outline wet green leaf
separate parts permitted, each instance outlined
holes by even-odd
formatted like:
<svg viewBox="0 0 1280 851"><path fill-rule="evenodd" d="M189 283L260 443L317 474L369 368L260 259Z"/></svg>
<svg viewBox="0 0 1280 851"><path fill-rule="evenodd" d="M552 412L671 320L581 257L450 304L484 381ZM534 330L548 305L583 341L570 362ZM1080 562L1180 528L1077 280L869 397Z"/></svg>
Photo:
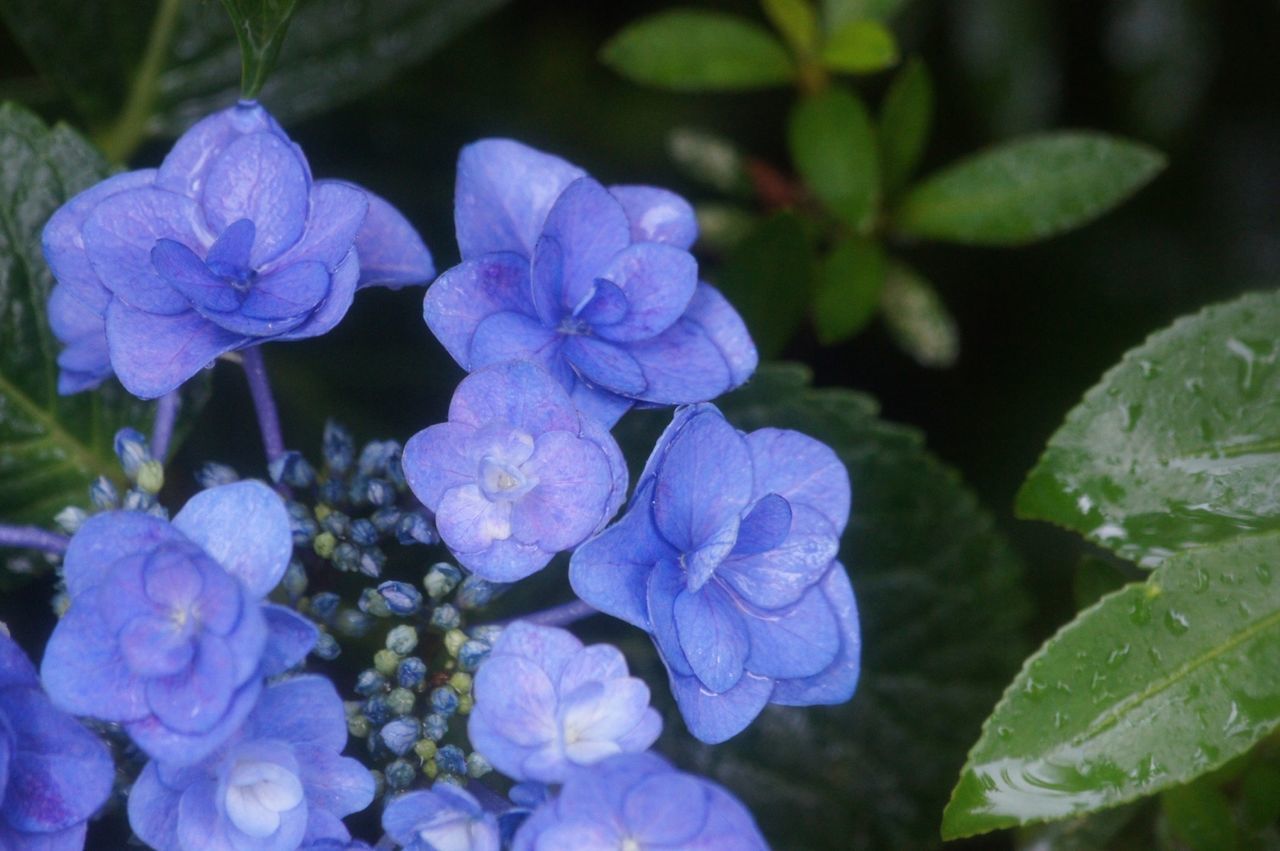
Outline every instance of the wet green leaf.
<svg viewBox="0 0 1280 851"><path fill-rule="evenodd" d="M717 280L720 287L744 318L762 355L766 357L780 352L804 321L814 288L814 262L811 245L802 223L793 213L781 212L763 221L742 238L722 268Z"/></svg>
<svg viewBox="0 0 1280 851"><path fill-rule="evenodd" d="M794 68L786 49L769 31L749 20L723 13L689 9L676 9L649 16L627 26L602 48L601 59L616 71L639 83L680 91L744 90L787 84L794 77Z"/></svg>
<svg viewBox="0 0 1280 851"><path fill-rule="evenodd" d="M241 91L244 98L255 98L275 64L298 0L221 0L232 21L240 46L242 57Z"/></svg>
<svg viewBox="0 0 1280 851"><path fill-rule="evenodd" d="M969 244L1016 245L1044 239L1088 223L1123 201L1153 178L1164 167L1163 155L1143 145L1096 133L1064 132L1020 139L988 149L932 175L910 190L894 214L894 225L908 236Z"/></svg>
<svg viewBox="0 0 1280 851"><path fill-rule="evenodd" d="M833 71L860 74L874 73L894 65L898 60L898 46L892 32L883 24L875 20L854 20L844 25L833 34L822 49L821 56L824 66Z"/></svg>
<svg viewBox="0 0 1280 851"><path fill-rule="evenodd" d="M899 262L891 262L886 274L881 301L882 315L891 336L897 345L921 365L932 368L947 368L954 365L959 355L959 331L958 326L933 286L915 270Z"/></svg>
<svg viewBox="0 0 1280 851"><path fill-rule="evenodd" d="M794 165L810 190L837 216L853 228L864 231L873 224L879 200L879 164L874 130L866 109L860 99L844 89L832 87L822 93L799 102L791 114L788 130L788 141Z"/></svg>
<svg viewBox="0 0 1280 851"><path fill-rule="evenodd" d="M1280 534L1238 540L1173 556L1144 583L1127 586L1077 617L1030 658L988 720L944 814L943 835L951 839L1030 822L1056 819L1109 807L1185 783L1243 753L1280 724L1280 576Z"/></svg>
<svg viewBox="0 0 1280 851"><path fill-rule="evenodd" d="M774 26L796 53L805 54L812 52L816 48L819 32L817 15L811 0L762 0L762 7Z"/></svg>
<svg viewBox="0 0 1280 851"><path fill-rule="evenodd" d="M1091 540L1149 568L1176 550L1209 544L1248 534L1280 529L1280 419L1275 408L1280 389L1280 293L1253 294L1181 319L1132 350L1089 391L1056 433L1018 494L1017 507L1021 516L1050 521L1086 535Z"/></svg>
<svg viewBox="0 0 1280 851"><path fill-rule="evenodd" d="M933 87L927 68L922 60L914 57L896 76L885 97L881 110L878 136L881 155L883 182L887 193L894 193L904 185L914 172L924 152L929 136L933 110Z"/></svg>
<svg viewBox="0 0 1280 851"><path fill-rule="evenodd" d="M814 307L814 320L819 339L823 344L833 344L852 337L871 320L879 306L886 270L885 256L877 242L858 238L852 238L840 242L825 259L819 268Z"/></svg>
<svg viewBox="0 0 1280 851"><path fill-rule="evenodd" d="M86 502L88 484L96 475L120 476L110 443L116 430L128 424L145 430L153 407L127 396L114 382L100 391L62 398L56 391L58 345L47 325L46 303L54 281L41 255L40 234L50 215L68 198L109 174L102 156L77 134L62 125L50 130L31 114L11 104L0 105L0 459L0 518L10 521L47 522L65 504Z"/></svg>

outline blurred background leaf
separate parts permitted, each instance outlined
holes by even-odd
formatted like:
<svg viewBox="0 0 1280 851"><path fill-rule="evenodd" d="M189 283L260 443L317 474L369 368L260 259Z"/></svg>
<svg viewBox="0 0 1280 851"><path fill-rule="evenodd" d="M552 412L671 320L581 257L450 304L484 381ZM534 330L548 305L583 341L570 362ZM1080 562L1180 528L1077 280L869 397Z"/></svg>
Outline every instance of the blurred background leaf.
<svg viewBox="0 0 1280 851"><path fill-rule="evenodd" d="M824 260L820 266L814 304L814 321L819 340L825 344L840 342L854 335L872 319L879 305L886 272L886 262L883 252L875 242L855 237L840 242Z"/></svg>
<svg viewBox="0 0 1280 851"><path fill-rule="evenodd" d="M794 109L786 132L794 165L808 188L843 222L857 231L864 231L872 226L879 199L879 165L874 130L865 106L857 96L841 88L833 87L820 94L801 100Z"/></svg>
<svg viewBox="0 0 1280 851"><path fill-rule="evenodd" d="M241 93L244 98L255 98L273 69L290 22L299 0L222 0L232 22L240 47L242 59Z"/></svg>

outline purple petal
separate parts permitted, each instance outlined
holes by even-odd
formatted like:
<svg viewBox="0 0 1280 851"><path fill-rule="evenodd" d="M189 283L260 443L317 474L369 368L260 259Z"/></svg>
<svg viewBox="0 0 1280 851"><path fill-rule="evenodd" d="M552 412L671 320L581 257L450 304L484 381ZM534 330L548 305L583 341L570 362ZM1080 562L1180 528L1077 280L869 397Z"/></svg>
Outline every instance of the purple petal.
<svg viewBox="0 0 1280 851"><path fill-rule="evenodd" d="M347 729L342 704L334 686L327 678L316 675L301 675L274 684L263 691L246 726L254 738L266 739L333 752L341 751L347 740Z"/></svg>
<svg viewBox="0 0 1280 851"><path fill-rule="evenodd" d="M288 137L271 116L257 102L241 102L236 105L208 116L183 133L165 158L156 176L156 184L162 188L196 199L207 182L210 169L229 145L246 134L270 131L286 142Z"/></svg>
<svg viewBox="0 0 1280 851"><path fill-rule="evenodd" d="M494 582L510 583L526 577L545 567L554 555L544 551L535 545L521 543L513 539L495 540L487 548L473 552L454 552L455 557L460 564L481 578Z"/></svg>
<svg viewBox="0 0 1280 851"><path fill-rule="evenodd" d="M825 670L835 659L841 647L840 627L825 596L819 588L813 588L794 605L785 610L749 613L744 617L750 636L750 653L746 665L752 673L778 680L811 676Z"/></svg>
<svg viewBox="0 0 1280 851"><path fill-rule="evenodd" d="M262 676L273 677L283 673L304 661L307 655L314 646L318 637L318 630L310 620L285 607L273 604L264 604L262 608L268 631L267 643L262 655L261 664Z"/></svg>
<svg viewBox="0 0 1280 851"><path fill-rule="evenodd" d="M125 724L125 729L138 747L171 770L193 765L203 760L224 743L239 728L254 706L262 687L260 679L250 679L235 692L229 707L220 720L206 732L198 734L185 734L166 726L153 716Z"/></svg>
<svg viewBox="0 0 1280 851"><path fill-rule="evenodd" d="M310 808L323 810L340 817L361 811L368 807L374 798L375 788L374 780L368 768L355 759L342 756L334 750L323 749L312 746L298 746L295 750L301 770L301 779L306 791L307 803Z"/></svg>
<svg viewBox="0 0 1280 851"><path fill-rule="evenodd" d="M802 433L785 429L765 428L750 433L747 437L755 473L755 491L757 498L769 493L781 495L793 504L807 505L823 514L834 528L837 536L843 533L850 510L850 486L847 470L830 447Z"/></svg>
<svg viewBox="0 0 1280 851"><path fill-rule="evenodd" d="M611 281L604 278L597 278L593 285L593 294L587 304L578 314L579 319L596 328L617 323L627 315L628 307L627 298L622 289Z"/></svg>
<svg viewBox="0 0 1280 851"><path fill-rule="evenodd" d="M171 789L161 781L156 763L148 762L130 790L127 801L129 823L134 835L153 848L177 848L177 814L180 792Z"/></svg>
<svg viewBox="0 0 1280 851"><path fill-rule="evenodd" d="M305 339L326 333L338 324L345 316L352 304L359 274L360 264L357 252L353 249L331 273L327 294L316 309L307 317L303 323L277 336L276 339L285 340Z"/></svg>
<svg viewBox="0 0 1280 851"><path fill-rule="evenodd" d="M839 651L833 662L820 673L801 679L786 679L778 682L772 701L784 705L840 704L851 698L859 680L861 640L859 621L853 590L843 565L836 561L820 586L830 608L839 624L841 642Z"/></svg>
<svg viewBox="0 0 1280 851"><path fill-rule="evenodd" d="M622 205L630 222L632 242L655 242L687 250L694 244L698 234L697 218L692 207L685 199L665 189L647 186L615 185L608 189Z"/></svg>
<svg viewBox="0 0 1280 851"><path fill-rule="evenodd" d="M512 537L523 543L532 543L549 553L567 550L582 542L604 522L613 487L613 474L605 454L596 444L565 431L553 431L537 436L533 457L521 469L538 479L538 485L514 502L511 520Z"/></svg>
<svg viewBox="0 0 1280 851"><path fill-rule="evenodd" d="M786 539L791 529L793 515L791 507L787 500L775 493L769 493L758 500L746 517L742 520L733 551L734 555L746 555L762 553L780 546Z"/></svg>
<svg viewBox="0 0 1280 851"><path fill-rule="evenodd" d="M364 190L368 200L368 214L354 241L361 260L361 271L359 286L381 285L393 288L426 283L435 277L435 269L431 254L416 230L395 207L377 195Z"/></svg>
<svg viewBox="0 0 1280 851"><path fill-rule="evenodd" d="M159 239L170 239L192 248L207 246L214 240L201 223L199 206L191 199L155 188L143 187L120 192L105 199L94 208L83 227L83 239L89 261L103 285L130 306L155 314L170 315L177 314L190 309L186 298L170 286L153 266L151 251Z"/></svg>
<svg viewBox="0 0 1280 851"><path fill-rule="evenodd" d="M402 464L407 482L420 501L428 508L436 510L445 491L476 479L477 463L471 456L469 449L476 430L473 426L450 422L434 425L414 435L404 446Z"/></svg>
<svg viewBox="0 0 1280 851"><path fill-rule="evenodd" d="M711 538L731 517L740 516L749 501L752 487L751 458L744 438L713 406L700 406L695 413L678 426L657 469L653 505L656 525L668 541L684 552L696 550Z"/></svg>
<svg viewBox="0 0 1280 851"><path fill-rule="evenodd" d="M194 655L195 647L191 637L174 628L171 618L146 614L134 618L118 636L120 651L131 671L141 677L155 677L168 676L186 670Z"/></svg>
<svg viewBox="0 0 1280 851"><path fill-rule="evenodd" d="M0 689L16 686L33 686L38 684L39 680L34 666L21 647L4 633L0 631ZM0 791L4 785L0 783Z"/></svg>
<svg viewBox="0 0 1280 851"><path fill-rule="evenodd" d="M530 272L529 259L516 254L496 253L469 260L444 272L429 288L424 299L424 320L432 332L459 364L470 370L472 340L479 325L491 315L504 312L532 314L529 277Z"/></svg>
<svg viewBox="0 0 1280 851"><path fill-rule="evenodd" d="M589 336L569 336L560 350L565 358L585 381L621 395L637 396L644 393L647 383L639 363L633 358L623 346Z"/></svg>
<svg viewBox="0 0 1280 851"><path fill-rule="evenodd" d="M691 847L707 820L708 814L706 784L693 776L675 772L647 777L628 792L620 814L630 833L645 842L658 847Z"/></svg>
<svg viewBox="0 0 1280 851"><path fill-rule="evenodd" d="M316 807L308 807L306 831L302 847L310 851L353 851L362 847L367 849L369 846L351 845L350 833L340 818L326 810Z"/></svg>
<svg viewBox="0 0 1280 851"><path fill-rule="evenodd" d="M480 667L475 679L476 712L485 718L481 739L488 739L491 732L503 741L475 741L475 746L484 753L502 759L502 745L507 741L523 747L533 747L554 739L557 731L554 710L557 703L557 696L552 682L535 661L508 653L493 654Z"/></svg>
<svg viewBox="0 0 1280 851"><path fill-rule="evenodd" d="M478 370L484 367L516 360L526 360L549 369L558 354L561 335L545 327L537 320L518 312L505 311L489 315L478 326L472 340L466 361L462 363L465 369Z"/></svg>
<svg viewBox="0 0 1280 851"><path fill-rule="evenodd" d="M319 261L329 270L335 269L346 257L354 244L359 251L357 235L365 224L370 207L369 195L359 188L344 182L332 180L319 180L312 186L309 199L309 208L303 233L295 244L260 271L269 273L301 261ZM364 252L360 250L361 266L365 263Z"/></svg>
<svg viewBox="0 0 1280 851"><path fill-rule="evenodd" d="M552 236L541 236L536 244L530 268L531 289L530 294L537 318L545 325L552 327L557 325L568 315L574 312L576 304L566 304L564 275L565 253L559 241Z"/></svg>
<svg viewBox="0 0 1280 851"><path fill-rule="evenodd" d="M675 599L686 591L684 574L674 562L664 560L658 563L649 575L647 585L647 621L656 646L665 663L672 673L684 676L693 676L693 670L684 653L677 630L674 612Z"/></svg>
<svg viewBox="0 0 1280 851"><path fill-rule="evenodd" d="M475 484L465 484L450 489L443 494L436 515L437 528L443 541L457 554L466 553L476 553L489 547L496 541L506 540L511 534L511 504L505 501L491 502Z"/></svg>
<svg viewBox="0 0 1280 851"><path fill-rule="evenodd" d="M136 720L148 715L143 682L131 672L118 651L114 641L104 640L104 636L112 634L100 614L101 606L97 601L98 589L85 592L72 602L71 607L57 625L45 649L41 667L41 677L44 687L55 704L66 712L117 722Z"/></svg>
<svg viewBox="0 0 1280 851"><path fill-rule="evenodd" d="M732 556L721 565L717 575L751 603L762 608L775 609L790 605L825 575L838 550L838 538L825 517L806 505L795 505L793 511L791 528L786 540L779 546L758 554Z"/></svg>
<svg viewBox="0 0 1280 851"><path fill-rule="evenodd" d="M50 295L47 308L47 314L53 333L65 347L56 359L59 367L58 391L60 395L67 395L95 387L112 374L103 315L78 299L67 286L57 283ZM104 290L107 300L111 296Z"/></svg>
<svg viewBox="0 0 1280 851"><path fill-rule="evenodd" d="M570 373L573 388L570 395L574 403L585 419L589 419L597 423L606 430L612 428L623 415L633 407L634 401L603 389L590 386L580 381L573 381Z"/></svg>
<svg viewBox="0 0 1280 851"><path fill-rule="evenodd" d="M618 740L639 726L649 711L650 691L641 679L624 676L603 681L597 681L570 692L561 692L560 708L563 727L576 735L576 741L566 742L565 752L570 759L581 764L597 761L621 750ZM640 744L637 749L642 750L648 747L651 741ZM586 749L574 749L579 742L586 745ZM658 730L646 725L656 737Z"/></svg>
<svg viewBox="0 0 1280 851"><path fill-rule="evenodd" d="M210 248L204 261L212 268L218 270L217 274L230 274L247 271L251 268L250 259L252 248L256 238L256 226L250 219L240 219L231 223L222 233Z"/></svg>
<svg viewBox="0 0 1280 851"><path fill-rule="evenodd" d="M698 268L693 256L686 251L669 246L652 243L639 243L631 246L617 255L601 273L601 277L617 285L625 296L628 306L625 316L619 322L599 326L596 330L601 337L612 341L627 342L651 338L671 326L686 310L698 285Z"/></svg>
<svg viewBox="0 0 1280 851"><path fill-rule="evenodd" d="M625 658L615 646L604 644L598 644L587 647L581 647L564 661L557 677L557 690L562 694L568 694L586 683L628 677L628 670Z"/></svg>
<svg viewBox="0 0 1280 851"><path fill-rule="evenodd" d="M204 310L216 312L227 312L236 310L240 305L240 297L234 288L226 281L211 272L204 262L182 243L169 239L159 239L151 252L151 259L156 271L164 281L193 305Z"/></svg>
<svg viewBox="0 0 1280 851"><path fill-rule="evenodd" d="M581 433L582 437L596 444L603 452L609 465L612 481L610 497L605 507L604 515L598 528L602 528L614 517L626 498L629 480L629 474L625 459L619 446L608 431L608 427L593 419L584 412L581 421Z"/></svg>
<svg viewBox="0 0 1280 851"><path fill-rule="evenodd" d="M534 435L553 430L577 431L580 423L577 413L561 386L547 371L529 362L513 361L476 371L461 382L452 399L449 412L450 421L470 425L477 428L493 424L499 424L522 430Z"/></svg>
<svg viewBox="0 0 1280 851"><path fill-rule="evenodd" d="M559 275L556 280L548 279L541 281L535 274L534 287L542 292L535 294L535 304L541 298L553 299L566 312L572 312L591 294L594 282L608 268L613 258L630 245L630 231L625 212L615 198L596 181L588 177L582 177L570 184L557 199L547 215L542 236L557 243L560 252ZM620 286L626 289L621 281L614 281Z"/></svg>
<svg viewBox="0 0 1280 851"><path fill-rule="evenodd" d="M153 550L162 542L181 542L184 537L168 523L153 516L136 511L114 511L93 516L86 521L72 538L63 561L62 571L68 592L73 599L90 587L105 582L112 563L128 555Z"/></svg>
<svg viewBox="0 0 1280 851"><path fill-rule="evenodd" d="M570 663L584 651L583 644L569 631L561 628L544 626L518 620L505 628L493 647L492 655L508 654L522 657L535 663L554 682L559 680Z"/></svg>
<svg viewBox="0 0 1280 851"><path fill-rule="evenodd" d="M750 639L744 619L729 596L716 585L708 585L699 592L682 591L674 600L673 611L678 640L692 671L713 692L726 692L743 676L745 662L750 650Z"/></svg>
<svg viewBox="0 0 1280 851"><path fill-rule="evenodd" d="M229 836L230 823L221 813L216 803L219 793L219 785L214 779L204 778L192 784L182 793L177 810L177 823L176 830L178 842L176 848L197 851L212 851L224 849L231 851L234 847Z"/></svg>
<svg viewBox="0 0 1280 851"><path fill-rule="evenodd" d="M568 185L585 173L562 160L508 139L485 139L467 146L460 152L455 197L455 221L459 248L464 261L493 252L517 252L530 257L549 210Z"/></svg>
<svg viewBox="0 0 1280 851"><path fill-rule="evenodd" d="M673 671L671 677L672 690L689 731L694 737L707 744L720 744L743 730L754 720L769 701L774 689L774 681L747 672L729 691L718 693L710 691L695 677L678 675Z"/></svg>
<svg viewBox="0 0 1280 851"><path fill-rule="evenodd" d="M280 497L263 483L250 480L212 488L196 493L173 519L173 525L244 583L251 595L260 598L266 596L278 583L287 567L293 548L288 515Z"/></svg>
<svg viewBox="0 0 1280 851"><path fill-rule="evenodd" d="M191 734L207 733L223 716L229 707L235 686L235 660L223 640L207 636L199 645L191 667L176 675L148 681L146 687L148 705L160 722L176 732Z"/></svg>
<svg viewBox="0 0 1280 851"><path fill-rule="evenodd" d="M738 534L740 522L736 515L730 515L720 528L716 530L695 550L684 555L683 562L686 574L686 584L689 591L695 592L702 588L715 572L734 546Z"/></svg>
<svg viewBox="0 0 1280 851"><path fill-rule="evenodd" d="M258 278L251 287L241 309L245 316L262 319L279 319L301 315L313 310L328 293L330 282L330 275L325 263L318 261L300 261L280 268L276 271Z"/></svg>
<svg viewBox="0 0 1280 851"><path fill-rule="evenodd" d="M171 316L162 316L135 309L115 299L107 310L106 331L112 364L120 381L129 392L143 399L157 398L175 389L223 354L248 342L245 337L225 331L193 311Z"/></svg>
<svg viewBox="0 0 1280 851"><path fill-rule="evenodd" d="M720 352L730 371L730 387L737 387L747 380L754 372L758 364L758 352L741 317L735 309L716 288L704 282L700 282L682 319L686 322L695 324Z"/></svg>
<svg viewBox="0 0 1280 851"><path fill-rule="evenodd" d="M272 132L256 132L231 141L213 163L200 198L206 219L215 232L220 232L237 220L249 218L257 227L257 236L250 257L251 266L256 268L278 256L299 240L307 221L309 186L308 170L298 151Z"/></svg>

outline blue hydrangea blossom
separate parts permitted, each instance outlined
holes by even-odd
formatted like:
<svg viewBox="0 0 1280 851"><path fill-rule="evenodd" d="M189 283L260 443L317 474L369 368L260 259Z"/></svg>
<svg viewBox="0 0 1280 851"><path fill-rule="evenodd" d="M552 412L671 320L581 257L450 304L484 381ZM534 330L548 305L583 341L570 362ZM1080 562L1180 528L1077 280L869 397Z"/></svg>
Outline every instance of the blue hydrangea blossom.
<svg viewBox="0 0 1280 851"><path fill-rule="evenodd" d="M114 779L114 766L104 743L74 720L54 707L42 691L33 664L0 627L0 847L10 851L80 851L84 845L87 819L108 799Z"/></svg>
<svg viewBox="0 0 1280 851"><path fill-rule="evenodd" d="M290 611L259 602L282 578L293 550L288 516L281 498L263 484L249 480L197 493L171 523L136 511L107 512L87 520L70 542L62 567L71 606L56 627L44 654L41 675L54 704L71 713L121 723L138 745L151 756L174 764L189 764L203 758L230 736L252 709L265 677L299 662L315 640L315 630Z"/></svg>
<svg viewBox="0 0 1280 851"><path fill-rule="evenodd" d="M697 848L701 851L767 851L767 845L747 808L723 788L708 780L676 770L653 753L617 755L595 765L577 768L569 777L558 797L536 810L516 833L511 851L539 851L637 849L656 851Z"/></svg>
<svg viewBox="0 0 1280 851"><path fill-rule="evenodd" d="M158 851L288 851L330 840L335 848L346 848L351 836L340 818L368 807L376 791L371 773L359 761L339 755L348 740L343 705L331 682L321 676L307 675L285 680L264 689L255 707L235 735L202 762L184 768L153 761L146 765L129 795L128 810L130 824L137 836Z"/></svg>
<svg viewBox="0 0 1280 851"><path fill-rule="evenodd" d="M345 314L359 285L378 283L396 286L429 281L434 272L430 254L411 225L385 200L347 182L313 179L306 158L263 107L253 102L242 103L204 118L180 137L159 168L119 174L75 196L50 219L43 236L44 253L57 281L49 302L50 325L65 347L59 358L59 392L70 393L94 387L114 371L129 392L150 399L174 389L221 354L268 340L299 340L328 332Z"/></svg>
<svg viewBox="0 0 1280 851"><path fill-rule="evenodd" d="M567 630L517 621L505 629L475 677L474 704L467 733L474 747L497 769L515 780L562 783L574 766L590 764L618 753L645 751L661 732L661 718L649 705L650 691L642 680L629 676L626 661L617 648L603 644L586 647Z"/></svg>
<svg viewBox="0 0 1280 851"><path fill-rule="evenodd" d="M500 844L499 826L494 815L484 810L474 797L464 790L447 783L438 783L431 790L411 792L395 799L387 806L382 819L383 828L392 839L406 851L498 851Z"/></svg>
<svg viewBox="0 0 1280 851"><path fill-rule="evenodd" d="M546 367L571 393L580 408L611 426L632 404L667 405L709 400L742 383L756 369L757 352L739 315L713 286L699 282L697 263L688 250L697 236L696 220L688 202L666 190L641 186L604 187L573 165L510 140L489 139L465 147L459 158L454 220L463 263L445 272L427 292L423 314L429 327L459 364L469 371L516 358L532 360Z"/></svg>
<svg viewBox="0 0 1280 851"><path fill-rule="evenodd" d="M556 553L574 547L605 525L623 503L627 482L626 465L617 444L602 425L578 412L568 394L545 370L529 362L513 361L475 372L462 381L452 398L448 422L429 427L406 442L402 462L407 482L422 503L435 512L437 532L461 564L488 581L510 582L527 576L545 566Z"/></svg>
<svg viewBox="0 0 1280 851"><path fill-rule="evenodd" d="M623 519L575 551L569 571L573 588L586 603L650 632L667 667L677 702L692 734L709 744L726 740L746 727L768 703L803 705L844 702L853 695L859 672L860 635L854 596L844 567L835 559L851 503L847 472L830 447L795 431L766 428L745 435L732 427L712 404L681 408L656 445Z"/></svg>

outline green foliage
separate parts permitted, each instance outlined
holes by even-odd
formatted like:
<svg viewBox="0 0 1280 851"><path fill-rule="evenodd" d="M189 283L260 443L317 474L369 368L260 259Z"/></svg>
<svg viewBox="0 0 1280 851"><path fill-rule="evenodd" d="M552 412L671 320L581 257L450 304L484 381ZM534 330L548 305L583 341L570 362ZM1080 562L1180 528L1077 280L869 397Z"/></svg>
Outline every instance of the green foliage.
<svg viewBox="0 0 1280 851"><path fill-rule="evenodd" d="M761 6L777 31L781 34L795 53L803 55L810 53L816 48L819 38L819 26L816 12L810 0L762 0Z"/></svg>
<svg viewBox="0 0 1280 851"><path fill-rule="evenodd" d="M859 74L873 73L894 65L898 60L898 44L892 33L885 25L875 20L853 20L836 30L824 45L821 55L824 65L831 70Z"/></svg>
<svg viewBox="0 0 1280 851"><path fill-rule="evenodd" d="M1085 224L1114 207L1154 177L1165 163L1161 154L1145 146L1096 133L1064 132L1015 140L980 153L931 176L909 191L894 216L894 226L907 236L970 244L1017 245L1043 239Z"/></svg>
<svg viewBox="0 0 1280 851"><path fill-rule="evenodd" d="M1060 818L1129 801L1189 781L1243 753L1280 725L1280 682L1274 674L1280 664L1280 583L1274 575L1280 562L1280 535L1263 535L1178 554L1165 562L1145 583L1129 585L1080 615L1030 658L993 713L971 755L944 815L943 837L954 838L1023 823Z"/></svg>
<svg viewBox="0 0 1280 851"><path fill-rule="evenodd" d="M879 198L879 173L878 154L873 126L866 109L859 98L844 89L833 87L822 93L800 101L792 113L788 129L789 148L796 168L810 190L844 223L861 232L867 231L873 225Z"/></svg>
<svg viewBox="0 0 1280 851"><path fill-rule="evenodd" d="M883 181L886 193L895 194L914 173L924 152L929 136L933 112L933 85L923 60L914 57L895 77L881 106L879 129L879 139Z"/></svg>
<svg viewBox="0 0 1280 851"><path fill-rule="evenodd" d="M633 23L613 37L601 50L601 59L619 73L639 83L681 91L745 90L785 84L793 79L795 71L786 49L771 33L751 21L728 14L691 9L677 9L659 13Z"/></svg>
<svg viewBox="0 0 1280 851"><path fill-rule="evenodd" d="M53 211L74 194L109 175L105 160L85 140L63 125L49 129L30 113L11 104L0 105L0 264L0 516L10 521L47 522L64 504L85 502L88 484L98 475L120 476L111 445L114 432L127 424L144 429L151 407L132 398L114 385L97 392L62 398L56 393L58 344L46 323L46 303L54 282L40 252L41 231Z"/></svg>
<svg viewBox="0 0 1280 851"><path fill-rule="evenodd" d="M779 353L803 321L812 295L814 283L812 248L802 223L793 213L781 212L762 222L742 239L723 267L718 278L719 285L744 318L762 355L766 357Z"/></svg>
<svg viewBox="0 0 1280 851"><path fill-rule="evenodd" d="M959 331L956 323L932 285L915 270L900 262L891 262L886 274L881 301L882 316L895 343L922 366L934 368L945 368L953 366L959 355Z"/></svg>
<svg viewBox="0 0 1280 851"><path fill-rule="evenodd" d="M1280 528L1280 422L1275 404L1280 392L1280 293L1252 294L1181 319L1126 355L1067 417L1019 492L1017 506L1021 516L1050 521L1076 531L1129 559L1150 567L1175 551Z"/></svg>
<svg viewBox="0 0 1280 851"><path fill-rule="evenodd" d="M854 508L841 553L858 597L864 641L862 681L851 703L836 707L771 708L733 742L712 748L678 737L667 752L700 770L712 771L745 799L778 849L926 848L936 843L938 815L966 747L1025 649L1022 630L1027 614L1017 558L956 474L927 453L920 433L882 420L872 399L852 391L812 389L806 369L793 365L765 365L746 387L718 401L729 420L746 430L769 426L800 429L832 445L848 468L854 491ZM667 732L675 737L683 725L672 719Z"/></svg>
<svg viewBox="0 0 1280 851"><path fill-rule="evenodd" d="M814 305L814 320L820 342L830 344L850 338L864 327L873 317L878 307L886 273L886 262L883 252L876 242L860 238L851 238L838 244L820 266Z"/></svg>
<svg viewBox="0 0 1280 851"><path fill-rule="evenodd" d="M241 91L244 98L255 98L265 82L275 63L298 0L222 0L233 23L242 54L242 73Z"/></svg>
<svg viewBox="0 0 1280 851"><path fill-rule="evenodd" d="M1192 851L1235 851L1241 846L1241 839L1228 798L1215 784L1201 781L1166 790L1160 797L1171 833Z"/></svg>
<svg viewBox="0 0 1280 851"><path fill-rule="evenodd" d="M883 20L889 18L906 5L909 0L823 0L823 14L824 24L828 32L836 32L850 22L860 20Z"/></svg>

